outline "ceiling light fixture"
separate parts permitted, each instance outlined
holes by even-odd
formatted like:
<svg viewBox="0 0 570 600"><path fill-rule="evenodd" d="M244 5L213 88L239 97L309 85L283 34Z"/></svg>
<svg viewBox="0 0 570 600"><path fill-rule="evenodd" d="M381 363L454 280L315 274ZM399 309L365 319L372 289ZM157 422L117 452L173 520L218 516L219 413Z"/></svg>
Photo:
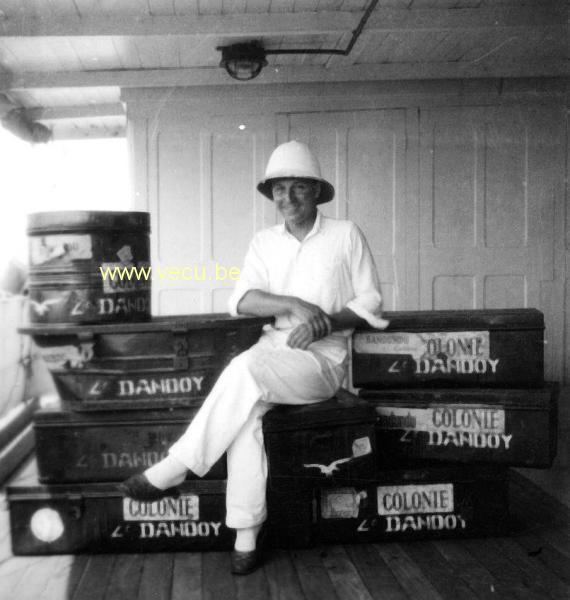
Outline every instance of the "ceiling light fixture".
<svg viewBox="0 0 570 600"><path fill-rule="evenodd" d="M379 0L371 0L356 28L352 33L352 38L345 49L320 49L310 48L288 49L264 49L259 41L242 42L226 46L220 46L215 49L222 52L222 57L219 66L224 67L230 76L240 81L246 81L256 78L267 63L266 56L270 54L329 54L346 56L350 53Z"/></svg>
<svg viewBox="0 0 570 600"><path fill-rule="evenodd" d="M268 63L266 59L266 52L258 42L254 41L253 42L233 44L229 46L217 47L222 53L222 57L220 66L225 68L229 75L235 79L242 81L246 81L255 78Z"/></svg>

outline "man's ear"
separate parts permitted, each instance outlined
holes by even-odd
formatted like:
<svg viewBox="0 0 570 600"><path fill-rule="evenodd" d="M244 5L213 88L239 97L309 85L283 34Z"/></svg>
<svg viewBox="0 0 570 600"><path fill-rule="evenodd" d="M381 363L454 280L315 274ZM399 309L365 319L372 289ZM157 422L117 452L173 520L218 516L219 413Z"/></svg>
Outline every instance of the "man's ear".
<svg viewBox="0 0 570 600"><path fill-rule="evenodd" d="M314 187L315 199L319 199L321 194L322 187L320 182L316 181L314 183Z"/></svg>

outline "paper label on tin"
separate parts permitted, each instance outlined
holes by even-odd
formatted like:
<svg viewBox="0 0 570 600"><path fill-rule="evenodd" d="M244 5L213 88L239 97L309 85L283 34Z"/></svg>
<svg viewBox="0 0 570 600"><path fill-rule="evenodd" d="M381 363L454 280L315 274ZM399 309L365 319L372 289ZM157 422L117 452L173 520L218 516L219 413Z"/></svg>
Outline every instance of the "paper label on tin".
<svg viewBox="0 0 570 600"><path fill-rule="evenodd" d="M85 363L91 360L94 357L93 342L80 343L79 346L69 345L49 347L40 347L40 354L50 370L74 368L83 368Z"/></svg>
<svg viewBox="0 0 570 600"><path fill-rule="evenodd" d="M352 453L355 458L367 455L372 452L370 439L368 437L365 437L354 440L352 446Z"/></svg>
<svg viewBox="0 0 570 600"><path fill-rule="evenodd" d="M378 486L377 491L378 514L382 516L408 514L421 514L450 513L454 511L454 499L453 484L449 483L437 484L385 486Z"/></svg>
<svg viewBox="0 0 570 600"><path fill-rule="evenodd" d="M199 520L199 496L192 494L185 494L176 498L172 497L166 497L152 502L136 500L128 497L123 499L123 517L125 521L194 521Z"/></svg>
<svg viewBox="0 0 570 600"><path fill-rule="evenodd" d="M454 331L452 332L424 332L420 333L404 332L377 332L355 333L354 338L354 350L359 353L393 355L408 355L417 360L434 358L475 359L490 359L489 331Z"/></svg>
<svg viewBox="0 0 570 600"><path fill-rule="evenodd" d="M89 260L93 257L91 235L87 234L56 234L58 235L32 236L30 239L30 261L32 266L42 265L54 261L66 263L75 260Z"/></svg>
<svg viewBox="0 0 570 600"><path fill-rule="evenodd" d="M367 493L364 491L358 491L354 488L337 488L335 489L323 489L321 493L321 516L325 519L336 519L357 518L361 501L367 498Z"/></svg>
<svg viewBox="0 0 570 600"><path fill-rule="evenodd" d="M468 404L447 404L443 405L432 405L428 408L413 408L382 406L376 406L375 410L378 415L378 424L381 429L401 429L430 432L445 431L455 431L475 433L488 433L503 434L505 430L505 410L498 406L487 406Z"/></svg>
<svg viewBox="0 0 570 600"><path fill-rule="evenodd" d="M129 262L133 260L133 256L131 248L129 245L124 245L123 247L119 249L116 253L120 261L123 263Z"/></svg>

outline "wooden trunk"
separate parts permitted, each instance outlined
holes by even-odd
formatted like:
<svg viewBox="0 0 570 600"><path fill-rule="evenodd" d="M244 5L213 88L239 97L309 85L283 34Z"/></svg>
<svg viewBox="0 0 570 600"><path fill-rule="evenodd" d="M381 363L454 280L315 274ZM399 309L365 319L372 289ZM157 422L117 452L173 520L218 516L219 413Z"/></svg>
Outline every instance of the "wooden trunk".
<svg viewBox="0 0 570 600"><path fill-rule="evenodd" d="M318 543L347 543L396 541L422 539L456 538L505 533L508 525L507 470L503 468L478 467L460 468L447 466L382 471L367 483L342 485L334 487L318 486L308 493L270 491L269 499L269 520L273 543L277 545L300 547Z"/></svg>
<svg viewBox="0 0 570 600"><path fill-rule="evenodd" d="M317 484L335 484L367 480L373 477L376 469L375 424L376 416L372 405L351 395L343 400L335 398L318 404L301 406L278 406L264 416L264 437L269 469L269 487L273 489L296 489L300 486L313 486Z"/></svg>
<svg viewBox="0 0 570 600"><path fill-rule="evenodd" d="M556 456L557 434L557 403L558 389L555 385L539 389L506 389L362 390L360 396L373 404L377 414L377 443L380 465L400 464L414 460L477 464L501 464L506 466L537 467L548 468Z"/></svg>
<svg viewBox="0 0 570 600"><path fill-rule="evenodd" d="M142 502L122 497L112 483L98 483L63 485L21 485L16 481L6 489L10 516L12 550L15 555L27 555L112 552L150 552L226 550L232 548L234 533L225 526L225 481L187 481L180 487L181 495L177 498L166 498L152 502Z"/></svg>
<svg viewBox="0 0 570 600"><path fill-rule="evenodd" d="M167 455L169 447L180 437L196 414L196 409L149 411L130 411L126 413L96 413L44 410L37 412L34 417L34 423L39 482L46 484L121 481L134 474L141 472ZM225 456L206 474L205 479L222 480L227 477Z"/></svg>
<svg viewBox="0 0 570 600"><path fill-rule="evenodd" d="M76 411L182 407L199 406L215 382L218 375L231 359L254 344L259 338L263 325L271 320L253 317L230 317L224 313L186 316L158 317L149 322L108 325L75 326L59 325L34 325L19 330L32 335L51 373L65 407Z"/></svg>
<svg viewBox="0 0 570 600"><path fill-rule="evenodd" d="M385 313L391 325L385 330L359 330L354 333L352 363L354 386L358 388L384 388L418 386L506 386L513 387L538 386L543 384L544 344L543 338L544 322L542 313L535 309L510 309L506 310L418 311Z"/></svg>

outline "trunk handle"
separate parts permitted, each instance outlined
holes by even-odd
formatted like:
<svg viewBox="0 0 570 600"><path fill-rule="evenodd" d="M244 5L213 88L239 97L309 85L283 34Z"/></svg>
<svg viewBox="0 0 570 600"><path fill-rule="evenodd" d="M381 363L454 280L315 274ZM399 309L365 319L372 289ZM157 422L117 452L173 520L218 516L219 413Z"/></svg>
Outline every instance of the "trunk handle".
<svg viewBox="0 0 570 600"><path fill-rule="evenodd" d="M141 361L155 359L171 361L169 365L161 367L148 367L130 368L126 366L123 368L116 368L95 367L67 369L52 369L51 372L61 374L71 374L116 375L125 375L145 373L168 373L173 372L186 371L192 366L194 362L200 362L199 359L206 358L209 365L213 361L214 357L211 353L194 353L187 355L164 356L134 355L117 359L121 362Z"/></svg>

